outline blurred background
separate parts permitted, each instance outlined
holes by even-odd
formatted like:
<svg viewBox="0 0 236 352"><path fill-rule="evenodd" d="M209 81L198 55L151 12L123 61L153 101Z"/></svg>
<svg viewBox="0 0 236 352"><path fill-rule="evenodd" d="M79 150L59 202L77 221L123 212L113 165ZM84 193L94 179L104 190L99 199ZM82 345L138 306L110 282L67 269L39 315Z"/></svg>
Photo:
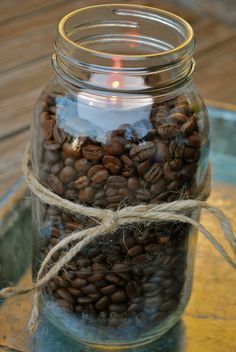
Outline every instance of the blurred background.
<svg viewBox="0 0 236 352"><path fill-rule="evenodd" d="M0 46L1 50L0 61L0 148L0 195L1 197L20 175L20 160L29 135L29 127L34 104L42 86L52 73L50 58L53 48L57 23L65 14L78 8L92 4L102 4L110 1L86 0L0 0ZM126 3L133 3L159 7L176 13L183 17L190 22L194 29L197 41L197 46L195 56L197 63L197 70L195 79L204 97L209 100L236 105L236 0L166 0L161 1L155 0L131 1L127 0ZM110 2L123 2L115 0Z"/></svg>

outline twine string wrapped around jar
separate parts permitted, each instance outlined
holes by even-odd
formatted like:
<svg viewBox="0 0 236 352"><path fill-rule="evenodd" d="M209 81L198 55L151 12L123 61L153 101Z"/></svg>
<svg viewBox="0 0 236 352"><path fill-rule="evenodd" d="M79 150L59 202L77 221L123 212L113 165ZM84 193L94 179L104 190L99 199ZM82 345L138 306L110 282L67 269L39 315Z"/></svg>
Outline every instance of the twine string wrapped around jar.
<svg viewBox="0 0 236 352"><path fill-rule="evenodd" d="M236 241L230 221L221 211L205 202L210 193L210 189L211 173L209 164L207 175L204 184L204 188L198 190L195 199L186 200L182 199L173 202L147 205L146 204L126 207L115 211L111 210L84 206L78 203L74 203L59 196L43 186L36 178L31 169L29 154L29 149L27 149L23 159L23 172L28 185L32 193L45 203L55 206L64 211L93 218L98 222L97 226L80 231L77 230L63 239L49 251L42 263L35 283L29 287L21 288L9 287L5 288L0 291L0 296L5 298L30 292L35 292L34 301L31 319L29 325L30 330L34 332L37 327L39 312L40 294L43 288L57 275L58 271L86 246L96 238L110 234L114 234L117 229L121 226L127 226L133 223L164 222L179 222L191 225L200 231L231 266L236 270L236 262L214 236L201 224L187 215L191 211L203 209L215 216L221 226L224 236L229 243L234 253L236 253ZM50 268L48 267L54 255L62 249L67 253L54 263ZM69 248L68 245L73 243L73 247Z"/></svg>

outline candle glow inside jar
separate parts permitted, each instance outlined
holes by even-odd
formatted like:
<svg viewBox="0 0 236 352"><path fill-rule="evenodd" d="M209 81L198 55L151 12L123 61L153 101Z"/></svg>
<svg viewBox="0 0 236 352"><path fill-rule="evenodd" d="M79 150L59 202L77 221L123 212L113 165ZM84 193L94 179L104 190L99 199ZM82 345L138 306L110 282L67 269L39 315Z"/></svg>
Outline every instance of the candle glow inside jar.
<svg viewBox="0 0 236 352"><path fill-rule="evenodd" d="M182 19L168 12L144 6L112 4L89 7L72 12L63 18L59 24L53 60L54 76L40 96L36 106L31 138L31 154L33 169L39 181L47 188L66 199L87 206L115 211L122 208L144 204L156 204L183 199L194 198L204 183L207 170L209 146L209 128L206 108L192 80L195 64L193 60L194 38L190 25ZM190 226L177 221L158 223L139 223L121 227L117 231L93 240L59 271L57 275L45 288L41 304L43 314L64 333L73 339L91 346L108 349L131 348L148 343L160 337L180 319L191 293L193 271L197 233ZM39 265L52 248L74 231L86 229L97 225L96 219L70 214L34 198L35 249L34 276L38 273ZM65 250L60 250L52 261L56 261L66 254ZM189 214L198 220L199 212Z"/></svg>

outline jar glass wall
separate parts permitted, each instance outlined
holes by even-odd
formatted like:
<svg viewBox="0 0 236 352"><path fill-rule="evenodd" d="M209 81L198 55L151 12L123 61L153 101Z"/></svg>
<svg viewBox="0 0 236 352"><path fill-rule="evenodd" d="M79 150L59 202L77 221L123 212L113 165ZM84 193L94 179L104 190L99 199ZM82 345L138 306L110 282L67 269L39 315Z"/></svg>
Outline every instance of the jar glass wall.
<svg viewBox="0 0 236 352"><path fill-rule="evenodd" d="M206 107L191 79L194 68L192 57L194 41L190 26L180 18L160 10L132 5L103 5L77 11L65 17L60 23L53 62L56 74L42 93L36 105L35 115L31 137L31 153L34 172L43 185L62 197L87 206L113 210L140 204L156 204L182 199L194 198L204 183L207 170L209 146L209 128ZM43 313L65 333L74 339L91 345L109 348L127 347L147 343L160 336L178 321L190 297L197 234L190 226L178 222L172 222L135 224L119 228L116 232L93 240L70 261L46 287L42 300ZM96 219L67 213L34 199L35 239L34 274L38 271L39 265L50 250L73 231L97 225ZM65 255L65 248L53 258L54 262ZM191 217L198 219L199 213L192 213Z"/></svg>

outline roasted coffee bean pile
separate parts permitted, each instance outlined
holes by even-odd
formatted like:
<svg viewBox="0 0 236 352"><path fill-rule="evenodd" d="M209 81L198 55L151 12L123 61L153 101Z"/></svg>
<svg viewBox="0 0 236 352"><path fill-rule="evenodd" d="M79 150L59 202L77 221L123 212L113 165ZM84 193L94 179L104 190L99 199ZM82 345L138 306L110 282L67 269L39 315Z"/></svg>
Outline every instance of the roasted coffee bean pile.
<svg viewBox="0 0 236 352"><path fill-rule="evenodd" d="M84 204L100 207L113 209L130 204L135 205L141 202L154 203L161 201L169 201L180 198L180 194L188 196L194 184L194 177L197 169L200 156L201 136L198 130L197 118L187 100L181 96L175 99L161 104L154 104L149 121L141 120L133 125L125 124L114 130L107 133L107 137L104 143L88 137L74 138L56 126L56 100L49 96L44 103L41 115L41 125L44 138L42 145L42 164L40 170L39 178L57 194Z"/></svg>
<svg viewBox="0 0 236 352"><path fill-rule="evenodd" d="M39 144L40 160L39 180L54 192L66 198L86 205L111 209L143 203L157 203L191 196L195 187L195 177L198 166L202 141L198 125L198 117L185 97L181 96L163 103L154 103L149 120L141 120L132 125L126 124L108 132L104 141L99 141L94 137L73 137L57 125L57 98L50 96L42 97L40 128L43 137ZM158 225L152 224L134 226L127 229L120 229L115 235L93 242L71 261L48 286L47 291L61 306L81 317L90 316L92 321L98 320L109 326L119 326L130 321L142 330L144 321L149 324L160 322L169 316L179 305L185 281L186 261L189 226L177 224ZM43 250L43 256L68 233L79 228L83 229L94 225L87 219L79 219L47 206L42 223L42 228L49 224L50 240ZM142 324L138 323L141 318Z"/></svg>
<svg viewBox="0 0 236 352"><path fill-rule="evenodd" d="M50 282L47 290L50 296L54 297L60 306L80 316L90 324L98 322L104 325L113 326L122 326L131 325L136 328L135 334L141 332L143 324L147 325L158 323L170 315L179 305L185 281L186 260L189 228L179 224L158 226L154 224L144 225L139 224L129 229L122 229L114 235L94 241L86 247L68 264L60 272L58 276ZM65 220L71 220L63 226L53 227L50 242L47 250L57 244L62 234L69 233L75 229L87 227L84 222L78 225L79 221L65 216ZM53 214L50 208L51 216L62 218L55 209Z"/></svg>

